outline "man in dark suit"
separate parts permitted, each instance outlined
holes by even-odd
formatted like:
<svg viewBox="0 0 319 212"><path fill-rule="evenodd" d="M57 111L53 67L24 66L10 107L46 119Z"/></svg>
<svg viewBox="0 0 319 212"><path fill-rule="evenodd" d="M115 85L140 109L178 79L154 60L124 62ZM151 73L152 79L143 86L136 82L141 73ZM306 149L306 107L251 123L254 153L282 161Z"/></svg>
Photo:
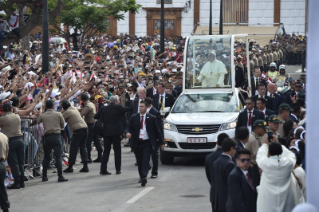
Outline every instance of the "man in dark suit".
<svg viewBox="0 0 319 212"><path fill-rule="evenodd" d="M160 114L152 105L153 100L149 97L146 97L144 101L148 113L156 117L156 120L161 133L161 135L164 139L164 134L163 123L162 118ZM152 173L151 178L157 178L158 174L158 158L159 154L158 151L159 145L157 142L157 145L155 149L153 149L152 154L152 160L153 164L152 169Z"/></svg>
<svg viewBox="0 0 319 212"><path fill-rule="evenodd" d="M276 93L277 89L277 85L272 83L271 82L268 86L268 89L267 96L272 99L274 106L273 110L277 115L278 113L278 111L279 105L283 103L283 99L282 96Z"/></svg>
<svg viewBox="0 0 319 212"><path fill-rule="evenodd" d="M206 156L205 161L205 169L207 178L210 184L211 182L211 178L213 174L213 169L212 171L213 165L213 163L221 156L222 152L222 142L227 138L229 138L229 135L225 133L220 133L217 138L217 142L216 145L217 147L213 152ZM211 197L212 195L212 189L211 191ZM211 198L210 199L211 201Z"/></svg>
<svg viewBox="0 0 319 212"><path fill-rule="evenodd" d="M133 114L131 117L127 126L126 133L127 138L132 138L130 145L136 156L139 174L141 180L141 184L144 188L148 180L146 179L149 169L150 155L151 157L152 152L157 146L159 144L161 149L164 149L164 145L163 138L159 129L157 122L156 117L148 113L146 113L147 109L143 100L139 105L139 109L140 113Z"/></svg>
<svg viewBox="0 0 319 212"><path fill-rule="evenodd" d="M266 86L264 84L260 84L258 87L258 93L260 94L253 96L252 97L252 98L255 104L255 108L258 108L256 107L257 99L260 98L264 98L266 102L266 108L267 108L274 111L274 106L273 99L267 96L266 93Z"/></svg>
<svg viewBox="0 0 319 212"><path fill-rule="evenodd" d="M237 166L231 171L228 177L228 194L226 206L226 212L256 212L256 207L257 195L256 191L253 186L248 170L250 166L251 158L251 154L249 150L245 149L240 149L237 153L237 157L236 162Z"/></svg>
<svg viewBox="0 0 319 212"><path fill-rule="evenodd" d="M265 120L263 113L261 111L254 109L254 100L253 102L252 98L247 98L246 101L246 108L243 112L239 113L238 119L236 127L236 131L239 127L244 126L251 129L250 130L250 132L254 122L258 119L262 119Z"/></svg>
<svg viewBox="0 0 319 212"><path fill-rule="evenodd" d="M158 88L158 92L157 94L153 96L153 105L157 110L161 111L163 107L171 107L173 106L175 101L173 96L170 94L165 93L165 84L161 83L159 83Z"/></svg>
<svg viewBox="0 0 319 212"><path fill-rule="evenodd" d="M226 205L228 193L228 183L227 181L229 174L235 166L234 162L232 160L236 152L236 146L237 142L229 138L228 138L223 141L222 146L223 154L214 162L213 167L213 175L211 181L211 186L214 192L213 195L212 200L213 206L212 210L215 212L217 211L220 212L224 212L226 208Z"/></svg>
<svg viewBox="0 0 319 212"><path fill-rule="evenodd" d="M245 146L248 141L250 133L249 132L248 128L244 126L240 127L239 127L236 132L236 139L235 139L237 143L237 150L233 161L236 163L237 153L240 149L245 149Z"/></svg>
<svg viewBox="0 0 319 212"><path fill-rule="evenodd" d="M235 60L237 60L237 65L235 67L235 87L238 88L240 87L243 88L245 84L245 79L244 68L241 62L241 57L239 57Z"/></svg>
<svg viewBox="0 0 319 212"><path fill-rule="evenodd" d="M263 84L267 86L267 84L265 80L261 78L261 72L259 67L255 67L254 72L253 71L254 76L250 78L251 82L251 87L248 86L248 80L246 80L246 83L244 88L242 89L247 90L249 90L249 88L252 92L252 96L256 95L257 93L256 94L257 89L260 84Z"/></svg>
<svg viewBox="0 0 319 212"><path fill-rule="evenodd" d="M301 111L301 108L299 104L297 103L293 103L292 106L292 111L287 120L293 120L297 125L299 122L299 115Z"/></svg>
<svg viewBox="0 0 319 212"><path fill-rule="evenodd" d="M111 148L111 144L113 144L114 155L115 157L115 162L116 174L121 174L121 136L124 131L123 122L123 118L126 112L130 111L131 108L129 106L125 107L121 107L119 97L116 95L110 97L109 101L112 102L107 106L103 107L94 115L94 119L103 119L104 137L103 135L104 141L104 150L102 158L100 173L101 175L112 174L107 171L107 165L109 158Z"/></svg>
<svg viewBox="0 0 319 212"><path fill-rule="evenodd" d="M146 96L152 98L153 98L154 95L158 93L157 88L157 87L159 83L158 81L154 81L153 87L152 88L148 88L146 92Z"/></svg>
<svg viewBox="0 0 319 212"><path fill-rule="evenodd" d="M262 98L258 98L257 101L257 109L263 113L264 117L264 118L266 121L267 122L268 122L268 118L272 115L275 115L275 112L266 108L266 100Z"/></svg>
<svg viewBox="0 0 319 212"><path fill-rule="evenodd" d="M138 96L137 100L135 97L134 99L132 98L130 103L131 111L132 109L132 114L135 114L139 112L139 102L144 101L145 97L146 99L147 93L147 92L145 88L143 87L139 87L137 91Z"/></svg>

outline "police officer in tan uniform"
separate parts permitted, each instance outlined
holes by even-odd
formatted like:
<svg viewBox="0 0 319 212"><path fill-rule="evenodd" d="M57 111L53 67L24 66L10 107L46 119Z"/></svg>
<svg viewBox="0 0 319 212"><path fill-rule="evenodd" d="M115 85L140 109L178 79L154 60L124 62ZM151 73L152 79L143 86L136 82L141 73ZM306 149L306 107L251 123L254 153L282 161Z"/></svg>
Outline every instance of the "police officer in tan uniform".
<svg viewBox="0 0 319 212"><path fill-rule="evenodd" d="M291 111L292 111L292 110L289 105L290 104L284 103L283 103L279 105L278 115L280 122L279 127L277 132L279 133L280 137L285 137L285 134L283 129L283 125L289 116Z"/></svg>
<svg viewBox="0 0 319 212"><path fill-rule="evenodd" d="M264 68L263 65L263 60L261 56L260 57L261 53L258 52L256 55L257 55L258 63L258 68L259 66L262 73L264 69L262 68Z"/></svg>
<svg viewBox="0 0 319 212"><path fill-rule="evenodd" d="M56 164L55 165L58 171L58 182L62 182L69 181L62 176L62 152L61 133L61 129L64 129L65 122L63 117L61 113L54 111L54 100L47 100L46 105L47 111L40 115L37 119L37 125L43 122L44 130L44 141L43 146L44 150L43 169L43 173L42 180L43 182L48 181L47 173L47 169L50 163L50 157L52 149L54 150Z"/></svg>
<svg viewBox="0 0 319 212"><path fill-rule="evenodd" d="M275 62L277 66L277 69L279 67L278 60L278 55L276 51L273 51L273 62Z"/></svg>
<svg viewBox="0 0 319 212"><path fill-rule="evenodd" d="M278 140L279 133L278 132L280 121L279 117L276 115L271 115L270 117L269 115L268 121L268 125L269 129L268 132L272 132L273 136L274 139L275 137L275 140ZM266 134L262 137L261 144L266 143L267 143L266 140L267 138L268 140L268 136L265 136L268 134Z"/></svg>
<svg viewBox="0 0 319 212"><path fill-rule="evenodd" d="M273 50L269 50L269 63L273 62L274 61L273 54L273 52L272 54Z"/></svg>
<svg viewBox="0 0 319 212"><path fill-rule="evenodd" d="M87 150L88 154L88 162L91 163L92 161L91 156L91 152L92 146L91 148L92 139L98 152L98 158L92 162L101 162L101 158L103 151L99 138L99 136L93 132L94 123L97 121L93 118L96 112L96 108L94 104L93 103L89 101L89 96L86 94L81 94L81 100L83 104L83 106L79 111L82 117L84 116L85 117L85 121L88 127L88 135L86 145Z"/></svg>
<svg viewBox="0 0 319 212"><path fill-rule="evenodd" d="M25 187L24 180L24 143L22 137L23 135L21 131L21 121L19 115L12 112L12 105L9 103L5 103L3 106L3 111L4 113L2 117L0 117L0 126L4 134L8 137L9 141L9 153L7 161L11 169L14 180L14 184L8 187L8 189L19 189Z"/></svg>
<svg viewBox="0 0 319 212"><path fill-rule="evenodd" d="M261 142L262 138L266 132L268 128L267 124L265 120L257 119L253 124L253 130L250 136L248 141L245 146L251 153L251 164L252 166L249 171L250 173L251 179L255 188L256 187L260 184L260 177L259 170L258 166L256 162L256 157L258 150L260 147L262 143Z"/></svg>
<svg viewBox="0 0 319 212"><path fill-rule="evenodd" d="M263 51L260 53L262 54L263 66L264 66L263 71L265 71L267 74L268 69L267 71L267 65L268 61L267 63L267 57L265 52Z"/></svg>
<svg viewBox="0 0 319 212"><path fill-rule="evenodd" d="M2 133L0 133L0 183L0 205L1 209L5 212L10 210L7 209L10 208L10 202L9 202L7 193L6 188L4 184L5 179L6 175L6 168L5 161L7 160L8 156L9 148L8 139L6 135Z"/></svg>
<svg viewBox="0 0 319 212"><path fill-rule="evenodd" d="M72 107L69 101L67 100L63 100L61 105L63 109L62 113L65 120L68 124L73 133L71 145L70 150L69 167L63 171L69 173L73 172L73 166L75 163L78 150L79 146L80 148L80 153L83 164L83 168L79 171L82 172L89 172L88 165L88 160L86 144L88 134L87 125L76 108Z"/></svg>

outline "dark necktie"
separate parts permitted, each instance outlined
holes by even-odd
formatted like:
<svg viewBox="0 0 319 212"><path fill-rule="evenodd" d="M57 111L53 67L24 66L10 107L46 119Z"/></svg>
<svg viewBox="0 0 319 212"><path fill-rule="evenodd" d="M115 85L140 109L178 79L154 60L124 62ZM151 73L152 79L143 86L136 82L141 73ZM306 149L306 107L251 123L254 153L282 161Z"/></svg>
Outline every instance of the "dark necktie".
<svg viewBox="0 0 319 212"><path fill-rule="evenodd" d="M142 114L140 125L140 129L143 129L143 125L144 117L143 119L144 116Z"/></svg>
<svg viewBox="0 0 319 212"><path fill-rule="evenodd" d="M258 87L258 78L256 78L256 90Z"/></svg>
<svg viewBox="0 0 319 212"><path fill-rule="evenodd" d="M251 113L253 112L249 112L248 125L248 126L252 126L252 120Z"/></svg>
<svg viewBox="0 0 319 212"><path fill-rule="evenodd" d="M253 186L249 173L247 171L246 175L249 183L252 188L253 188Z"/></svg>

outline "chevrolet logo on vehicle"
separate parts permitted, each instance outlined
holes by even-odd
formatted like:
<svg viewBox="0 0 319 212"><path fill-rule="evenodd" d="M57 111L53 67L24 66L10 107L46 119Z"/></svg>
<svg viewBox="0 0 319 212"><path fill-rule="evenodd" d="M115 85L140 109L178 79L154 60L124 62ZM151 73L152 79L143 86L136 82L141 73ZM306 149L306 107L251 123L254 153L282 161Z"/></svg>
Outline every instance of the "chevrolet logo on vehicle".
<svg viewBox="0 0 319 212"><path fill-rule="evenodd" d="M204 129L200 128L193 128L192 131L195 132L200 132Z"/></svg>

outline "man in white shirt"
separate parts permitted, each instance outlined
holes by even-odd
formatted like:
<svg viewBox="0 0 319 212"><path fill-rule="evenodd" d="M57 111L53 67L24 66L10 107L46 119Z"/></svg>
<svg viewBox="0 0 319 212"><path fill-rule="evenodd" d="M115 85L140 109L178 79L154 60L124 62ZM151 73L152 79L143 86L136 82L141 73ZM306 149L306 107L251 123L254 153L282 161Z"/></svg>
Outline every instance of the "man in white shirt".
<svg viewBox="0 0 319 212"><path fill-rule="evenodd" d="M10 15L9 20L10 26L14 35L18 38L20 38L19 20L20 16L18 11L16 10Z"/></svg>

